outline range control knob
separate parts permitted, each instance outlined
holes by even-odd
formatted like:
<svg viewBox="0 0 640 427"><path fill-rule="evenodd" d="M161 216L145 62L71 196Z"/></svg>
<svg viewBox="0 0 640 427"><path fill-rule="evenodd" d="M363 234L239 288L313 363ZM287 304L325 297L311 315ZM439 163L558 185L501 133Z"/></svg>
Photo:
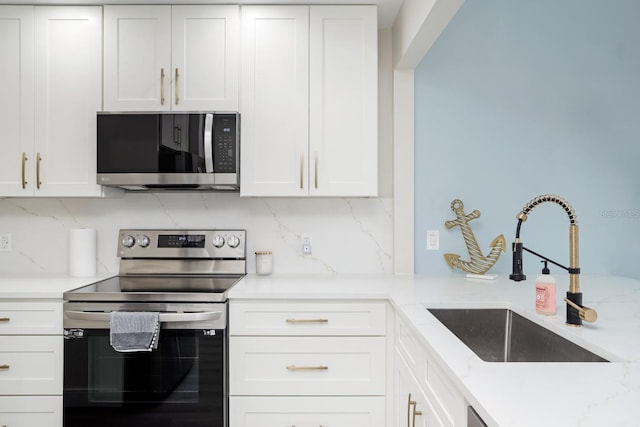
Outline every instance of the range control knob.
<svg viewBox="0 0 640 427"><path fill-rule="evenodd" d="M125 247L129 248L133 247L135 243L135 239L133 236L129 235L126 235L122 237L121 244Z"/></svg>
<svg viewBox="0 0 640 427"><path fill-rule="evenodd" d="M221 248L225 243L225 238L220 235L216 235L214 238L213 243L214 247L219 248Z"/></svg>
<svg viewBox="0 0 640 427"><path fill-rule="evenodd" d="M147 235L143 235L138 237L138 245L141 247L145 248L149 246L150 244L150 239Z"/></svg>
<svg viewBox="0 0 640 427"><path fill-rule="evenodd" d="M235 235L233 235L229 237L227 243L229 247L233 248L237 248L240 244L240 239Z"/></svg>

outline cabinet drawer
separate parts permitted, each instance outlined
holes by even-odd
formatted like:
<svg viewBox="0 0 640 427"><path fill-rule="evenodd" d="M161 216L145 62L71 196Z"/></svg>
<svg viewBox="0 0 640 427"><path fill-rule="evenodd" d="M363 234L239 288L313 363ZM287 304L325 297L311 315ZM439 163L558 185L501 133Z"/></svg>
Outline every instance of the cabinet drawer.
<svg viewBox="0 0 640 427"><path fill-rule="evenodd" d="M23 397L9 396L11 397L0 397L0 426L15 427L32 427L36 426L45 427L62 427L62 397L45 396Z"/></svg>
<svg viewBox="0 0 640 427"><path fill-rule="evenodd" d="M273 397L230 397L230 425L237 427L273 427L296 426L367 427L385 427L385 397L332 397L287 397L283 398Z"/></svg>
<svg viewBox="0 0 640 427"><path fill-rule="evenodd" d="M230 391L232 395L380 395L385 395L385 337L364 337L360 338L342 337L295 337L230 337Z"/></svg>
<svg viewBox="0 0 640 427"><path fill-rule="evenodd" d="M0 302L0 335L62 335L62 323L63 319L62 308L62 302Z"/></svg>
<svg viewBox="0 0 640 427"><path fill-rule="evenodd" d="M31 394L44 395L62 395L63 354L63 336L45 336L33 337L11 336L0 336L0 395L27 395Z"/></svg>
<svg viewBox="0 0 640 427"><path fill-rule="evenodd" d="M385 334L386 322L386 303L381 301L364 303L356 302L338 303L319 303L294 301L281 303L230 301L230 335L284 335L288 336L299 335L309 336L350 335L356 335L381 336Z"/></svg>

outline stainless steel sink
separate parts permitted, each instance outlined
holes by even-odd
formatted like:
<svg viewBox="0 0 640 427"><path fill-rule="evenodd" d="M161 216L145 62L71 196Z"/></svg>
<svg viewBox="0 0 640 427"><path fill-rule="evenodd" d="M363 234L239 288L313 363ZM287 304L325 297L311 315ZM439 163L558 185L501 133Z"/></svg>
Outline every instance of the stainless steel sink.
<svg viewBox="0 0 640 427"><path fill-rule="evenodd" d="M428 311L432 314L481 359L488 362L607 362L609 361L508 309L469 309L429 308Z"/></svg>

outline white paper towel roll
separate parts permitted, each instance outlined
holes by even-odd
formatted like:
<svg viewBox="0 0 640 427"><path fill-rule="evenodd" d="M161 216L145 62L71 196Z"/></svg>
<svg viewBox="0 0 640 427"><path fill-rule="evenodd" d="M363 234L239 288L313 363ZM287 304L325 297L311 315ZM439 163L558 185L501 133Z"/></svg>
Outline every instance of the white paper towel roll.
<svg viewBox="0 0 640 427"><path fill-rule="evenodd" d="M95 229L72 229L69 231L68 254L68 274L73 277L88 277L96 275L96 260L97 234Z"/></svg>

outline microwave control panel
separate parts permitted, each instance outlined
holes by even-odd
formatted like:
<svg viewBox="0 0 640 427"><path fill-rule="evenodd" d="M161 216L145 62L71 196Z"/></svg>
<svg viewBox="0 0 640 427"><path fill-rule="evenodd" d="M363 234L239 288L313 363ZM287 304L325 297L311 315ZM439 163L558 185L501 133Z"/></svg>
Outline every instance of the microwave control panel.
<svg viewBox="0 0 640 427"><path fill-rule="evenodd" d="M216 114L214 117L213 134L214 142L214 173L236 173L238 168L237 164L239 147L237 142L238 126L238 116L235 114Z"/></svg>

